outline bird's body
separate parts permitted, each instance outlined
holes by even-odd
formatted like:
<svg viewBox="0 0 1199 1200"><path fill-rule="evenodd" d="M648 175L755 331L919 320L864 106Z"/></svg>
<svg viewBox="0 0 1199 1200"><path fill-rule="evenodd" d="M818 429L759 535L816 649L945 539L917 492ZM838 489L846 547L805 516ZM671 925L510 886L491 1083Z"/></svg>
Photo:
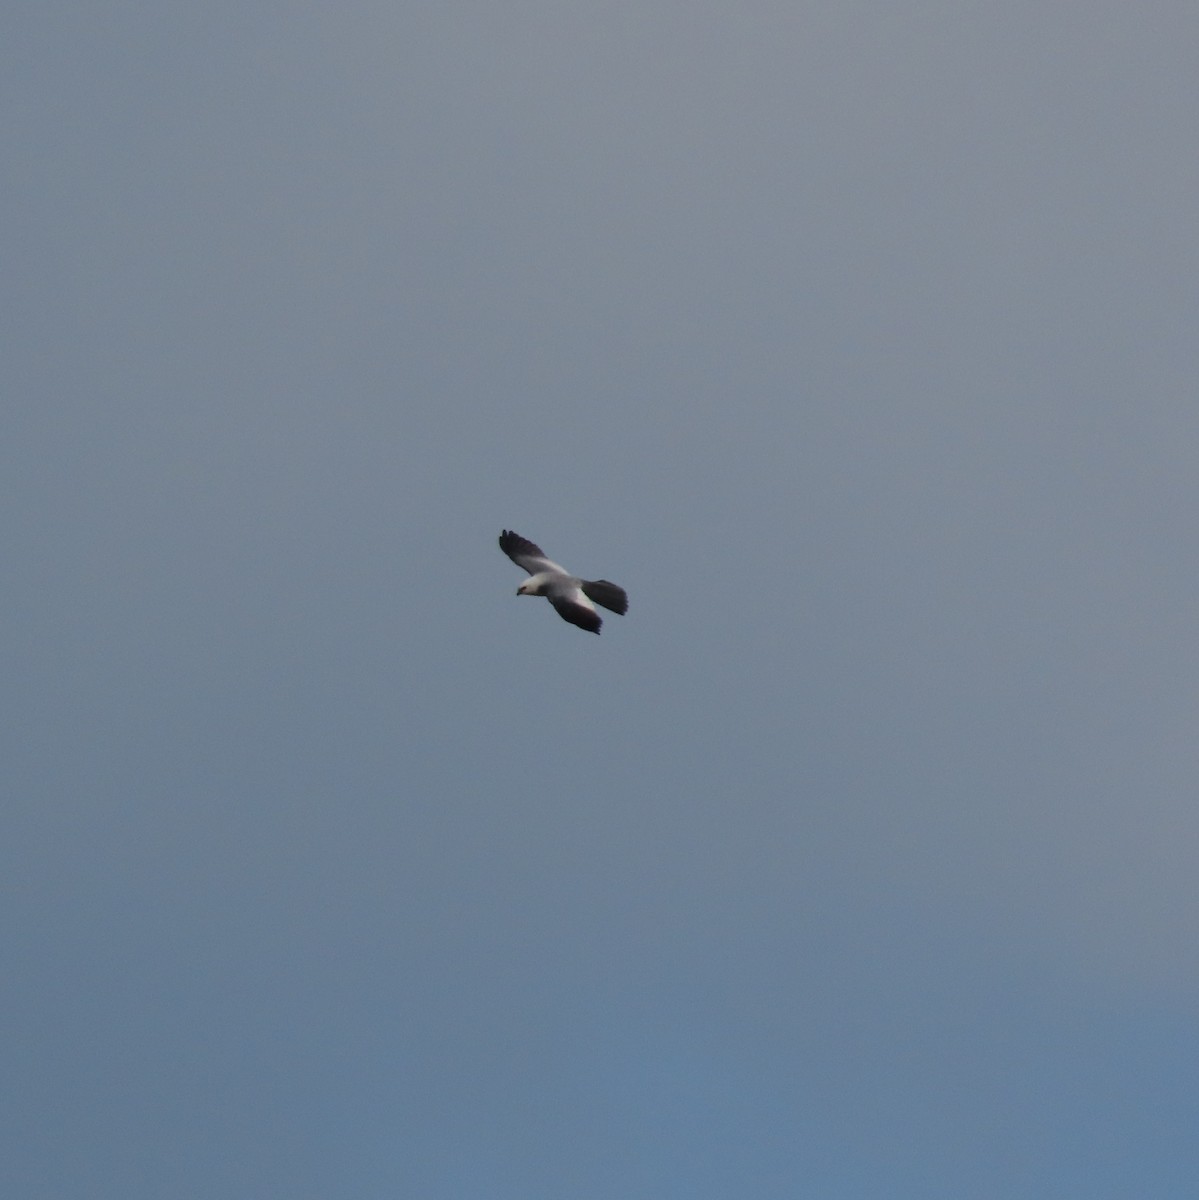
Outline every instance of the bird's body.
<svg viewBox="0 0 1199 1200"><path fill-rule="evenodd" d="M538 546L512 531L503 530L499 539L500 548L531 577L519 587L517 595L545 596L563 619L585 630L599 634L602 624L596 604L623 615L628 607L627 595L623 589L605 580L589 581L574 576L548 558Z"/></svg>

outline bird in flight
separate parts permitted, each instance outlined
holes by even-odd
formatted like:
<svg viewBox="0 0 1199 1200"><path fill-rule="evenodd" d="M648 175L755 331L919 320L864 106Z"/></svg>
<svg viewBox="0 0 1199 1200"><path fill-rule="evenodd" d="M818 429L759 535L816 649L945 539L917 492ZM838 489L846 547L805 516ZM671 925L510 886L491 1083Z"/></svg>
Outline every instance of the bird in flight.
<svg viewBox="0 0 1199 1200"><path fill-rule="evenodd" d="M595 604L622 615L627 612L628 600L624 589L606 580L587 581L574 576L548 558L538 546L512 531L503 530L499 538L499 546L513 561L531 576L517 590L518 595L544 596L564 620L598 635L601 630L602 621L596 609Z"/></svg>

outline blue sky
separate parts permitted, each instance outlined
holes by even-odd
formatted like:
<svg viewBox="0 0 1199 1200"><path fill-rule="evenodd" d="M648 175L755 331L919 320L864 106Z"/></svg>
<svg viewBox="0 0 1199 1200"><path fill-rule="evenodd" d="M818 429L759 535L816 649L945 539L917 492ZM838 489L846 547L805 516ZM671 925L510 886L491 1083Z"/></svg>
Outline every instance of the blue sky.
<svg viewBox="0 0 1199 1200"><path fill-rule="evenodd" d="M1196 805L1199 279L1197 16L1190 4L639 3L630 5L49 3L3 16L5 420L0 446L5 572L2 859L4 1193L23 1198L306 1197L552 1200L1184 1196L1199 1178L1199 809ZM632 608L592 638L514 592L522 576L495 546L500 528L516 528L573 569L625 585Z"/></svg>

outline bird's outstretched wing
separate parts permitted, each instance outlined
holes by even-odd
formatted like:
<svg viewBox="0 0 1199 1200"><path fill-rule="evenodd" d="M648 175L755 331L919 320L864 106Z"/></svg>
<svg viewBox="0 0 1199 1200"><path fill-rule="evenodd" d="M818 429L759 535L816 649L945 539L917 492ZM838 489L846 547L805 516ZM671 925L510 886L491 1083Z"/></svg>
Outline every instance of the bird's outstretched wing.
<svg viewBox="0 0 1199 1200"><path fill-rule="evenodd" d="M565 575L569 574L566 570L546 557L543 551L535 544L512 531L503 530L499 538L499 544L504 553L529 574L534 575L546 571Z"/></svg>
<svg viewBox="0 0 1199 1200"><path fill-rule="evenodd" d="M603 622L593 607L580 603L568 594L552 595L547 597L554 608L563 619L587 631L599 634Z"/></svg>

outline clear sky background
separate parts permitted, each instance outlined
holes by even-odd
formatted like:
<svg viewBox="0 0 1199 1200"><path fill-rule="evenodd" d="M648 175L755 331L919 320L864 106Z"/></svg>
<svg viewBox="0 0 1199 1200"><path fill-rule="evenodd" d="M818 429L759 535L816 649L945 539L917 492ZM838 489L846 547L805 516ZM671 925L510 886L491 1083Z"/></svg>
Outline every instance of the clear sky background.
<svg viewBox="0 0 1199 1200"><path fill-rule="evenodd" d="M922 1200L1192 1197L1199 1179L1199 218L1199 13L1192 2L866 0L307 3L42 0L0 17L3 188L3 688L0 831L0 1191L20 1200L419 1197L429 1200ZM509 526L576 571L624 584L632 607L593 638L514 592L523 576L496 548Z"/></svg>

